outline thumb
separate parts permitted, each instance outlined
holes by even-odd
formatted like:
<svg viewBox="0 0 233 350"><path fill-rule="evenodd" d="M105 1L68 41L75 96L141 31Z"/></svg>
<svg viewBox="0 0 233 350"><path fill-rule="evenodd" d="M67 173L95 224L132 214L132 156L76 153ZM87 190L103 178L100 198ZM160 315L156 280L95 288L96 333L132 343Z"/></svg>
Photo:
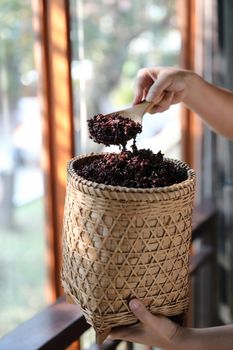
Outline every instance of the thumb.
<svg viewBox="0 0 233 350"><path fill-rule="evenodd" d="M131 310L137 318L139 320L143 323L153 322L153 316L139 300L134 298L129 302L129 306Z"/></svg>
<svg viewBox="0 0 233 350"><path fill-rule="evenodd" d="M166 90L170 85L171 84L170 79L167 75L162 75L160 78L158 75L158 79L154 81L147 93L146 98L147 101L156 103L161 100L161 97L167 92Z"/></svg>

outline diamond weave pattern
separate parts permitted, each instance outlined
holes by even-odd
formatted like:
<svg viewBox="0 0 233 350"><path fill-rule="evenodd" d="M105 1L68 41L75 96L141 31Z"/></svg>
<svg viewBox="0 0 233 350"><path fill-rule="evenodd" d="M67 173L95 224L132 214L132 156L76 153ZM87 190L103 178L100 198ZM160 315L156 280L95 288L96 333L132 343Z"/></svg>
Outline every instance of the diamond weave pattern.
<svg viewBox="0 0 233 350"><path fill-rule="evenodd" d="M189 256L191 236L191 221L195 182L195 177L193 171L189 169L189 179L184 182L183 188L171 186L172 192L169 196L169 187L160 193L159 189L150 192L150 200L145 200L145 193L137 193L137 199L132 201L132 192L127 201L127 192L124 193L126 199L112 197L108 190L109 186L105 186L100 189L96 186L96 192L93 196L93 187L90 182L84 185L88 187L83 189L83 184L76 174L69 173L65 206L63 237L63 263L61 279L66 294L80 305L87 320L95 329L98 334L109 332L111 328L115 326L134 323L136 319L128 307L128 300L134 296L142 300L151 312L168 316L182 313L187 309L189 300ZM179 161L179 166L187 166ZM122 187L121 196L124 191Z"/></svg>

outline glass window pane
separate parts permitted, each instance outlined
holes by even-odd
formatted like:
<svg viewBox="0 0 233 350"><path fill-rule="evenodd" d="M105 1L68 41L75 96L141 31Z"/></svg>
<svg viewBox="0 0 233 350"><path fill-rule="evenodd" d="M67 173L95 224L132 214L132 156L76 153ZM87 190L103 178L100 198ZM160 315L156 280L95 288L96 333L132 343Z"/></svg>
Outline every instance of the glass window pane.
<svg viewBox="0 0 233 350"><path fill-rule="evenodd" d="M1 249L0 262L0 336L6 333L23 321L29 318L46 304L45 293L46 270L45 266L44 207L43 198L44 194L43 175L41 165L41 117L39 106L37 85L38 77L34 62L33 49L34 44L31 3L29 0L1 0L0 13L0 113L0 245Z"/></svg>
<svg viewBox="0 0 233 350"><path fill-rule="evenodd" d="M147 0L143 1L137 0L71 0L72 30L71 34L72 44L72 78L73 82L76 140L76 153L86 153L92 151L118 151L118 147L111 147L106 149L89 140L86 120L98 113L109 113L130 106L133 98L133 87L137 71L142 67L168 65L175 66L179 65L181 45L181 36L177 25L176 0ZM180 158L180 143L181 133L179 111L179 106L173 106L170 110L153 116L147 114L143 121L143 132L138 139L139 148L150 148L156 152L160 150L167 156Z"/></svg>

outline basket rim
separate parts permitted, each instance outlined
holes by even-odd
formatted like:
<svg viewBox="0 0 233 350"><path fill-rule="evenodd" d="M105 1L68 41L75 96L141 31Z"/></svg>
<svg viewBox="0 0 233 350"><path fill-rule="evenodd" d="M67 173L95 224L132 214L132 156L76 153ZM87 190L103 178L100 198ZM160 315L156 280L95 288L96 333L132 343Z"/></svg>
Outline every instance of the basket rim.
<svg viewBox="0 0 233 350"><path fill-rule="evenodd" d="M166 157L164 159L176 164L177 166L187 170L187 175L188 175L187 179L179 183L168 186L161 187L147 188L136 188L121 186L116 186L99 183L86 179L77 174L77 173L73 168L74 163L81 159L100 156L105 154L109 154L111 152L105 152L97 153L91 152L93 153L84 154L76 156L70 159L67 163L67 171L77 185L77 186L82 185L86 186L90 188L93 188L101 190L106 190L119 192L136 193L161 193L171 192L183 189L187 187L194 186L195 184L196 176L195 172L186 162Z"/></svg>

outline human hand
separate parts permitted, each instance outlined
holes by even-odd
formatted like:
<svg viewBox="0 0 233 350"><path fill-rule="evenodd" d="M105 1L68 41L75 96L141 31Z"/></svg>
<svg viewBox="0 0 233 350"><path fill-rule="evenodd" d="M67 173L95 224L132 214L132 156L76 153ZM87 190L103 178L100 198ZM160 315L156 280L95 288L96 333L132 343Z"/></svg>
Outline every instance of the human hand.
<svg viewBox="0 0 233 350"><path fill-rule="evenodd" d="M132 342L134 342L151 346L156 346L164 350L173 350L180 349L180 347L185 329L174 323L167 318L162 316L156 316L152 315L140 301L136 299L132 299L129 304L130 309L135 315L140 322L134 325L130 326L122 326L114 328L110 334L109 338L114 339L120 339Z"/></svg>
<svg viewBox="0 0 233 350"><path fill-rule="evenodd" d="M187 95L189 91L188 85L189 81L195 74L191 71L168 67L156 67L152 68L144 68L139 70L136 82L135 90L135 94L133 104L137 104L144 100L149 102L153 102L156 106L150 113L158 112L162 112L168 109L172 105L180 102L184 102Z"/></svg>

